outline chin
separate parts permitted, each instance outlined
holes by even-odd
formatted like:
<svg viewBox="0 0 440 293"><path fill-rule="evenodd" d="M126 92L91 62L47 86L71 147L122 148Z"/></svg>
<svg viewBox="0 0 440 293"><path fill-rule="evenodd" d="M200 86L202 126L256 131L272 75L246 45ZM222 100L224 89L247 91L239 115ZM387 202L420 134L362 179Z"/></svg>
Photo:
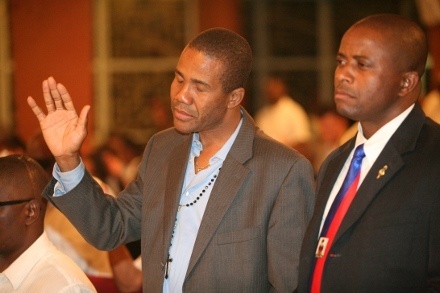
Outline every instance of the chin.
<svg viewBox="0 0 440 293"><path fill-rule="evenodd" d="M184 125L177 123L175 123L174 126L177 131L183 134L189 134L193 132L197 132L191 127L188 127L188 125Z"/></svg>
<svg viewBox="0 0 440 293"><path fill-rule="evenodd" d="M338 105L338 103L336 109L339 114L351 120L356 120L356 119L352 117L357 115L353 115L352 111L349 110L351 109Z"/></svg>

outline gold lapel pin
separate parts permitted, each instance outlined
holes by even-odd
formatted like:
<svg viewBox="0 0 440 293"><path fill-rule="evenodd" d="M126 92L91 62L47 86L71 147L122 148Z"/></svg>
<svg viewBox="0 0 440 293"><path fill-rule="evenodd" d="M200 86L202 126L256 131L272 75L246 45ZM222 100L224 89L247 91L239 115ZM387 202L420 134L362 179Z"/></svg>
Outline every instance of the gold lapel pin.
<svg viewBox="0 0 440 293"><path fill-rule="evenodd" d="M378 179L383 176L385 175L386 171L388 168L388 166L386 165L382 167L378 172L376 179Z"/></svg>

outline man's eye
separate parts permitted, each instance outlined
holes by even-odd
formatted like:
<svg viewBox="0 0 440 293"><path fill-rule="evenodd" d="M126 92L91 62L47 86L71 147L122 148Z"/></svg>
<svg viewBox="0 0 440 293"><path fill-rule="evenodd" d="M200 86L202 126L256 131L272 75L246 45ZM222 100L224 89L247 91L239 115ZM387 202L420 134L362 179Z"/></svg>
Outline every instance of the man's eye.
<svg viewBox="0 0 440 293"><path fill-rule="evenodd" d="M342 59L336 59L336 61L337 65L341 65L345 64L345 61Z"/></svg>

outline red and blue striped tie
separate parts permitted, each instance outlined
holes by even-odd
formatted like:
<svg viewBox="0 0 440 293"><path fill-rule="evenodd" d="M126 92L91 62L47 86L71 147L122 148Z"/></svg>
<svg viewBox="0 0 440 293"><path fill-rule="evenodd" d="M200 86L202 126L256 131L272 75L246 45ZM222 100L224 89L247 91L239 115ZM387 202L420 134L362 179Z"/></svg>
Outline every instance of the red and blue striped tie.
<svg viewBox="0 0 440 293"><path fill-rule="evenodd" d="M315 265L311 282L311 293L320 292L324 266L335 236L342 221L356 193L360 177L360 172L362 161L365 155L362 143L356 149L354 154L347 174L344 180L341 188L336 196L334 201L328 213L321 232L317 250Z"/></svg>

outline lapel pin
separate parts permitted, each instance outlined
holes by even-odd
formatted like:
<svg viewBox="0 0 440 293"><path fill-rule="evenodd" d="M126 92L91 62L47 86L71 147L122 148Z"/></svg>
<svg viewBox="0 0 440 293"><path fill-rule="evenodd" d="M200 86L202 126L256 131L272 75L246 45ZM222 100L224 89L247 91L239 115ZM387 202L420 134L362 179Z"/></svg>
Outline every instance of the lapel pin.
<svg viewBox="0 0 440 293"><path fill-rule="evenodd" d="M388 168L388 166L386 165L382 167L378 172L376 179L378 179L383 176L385 175L386 171Z"/></svg>

